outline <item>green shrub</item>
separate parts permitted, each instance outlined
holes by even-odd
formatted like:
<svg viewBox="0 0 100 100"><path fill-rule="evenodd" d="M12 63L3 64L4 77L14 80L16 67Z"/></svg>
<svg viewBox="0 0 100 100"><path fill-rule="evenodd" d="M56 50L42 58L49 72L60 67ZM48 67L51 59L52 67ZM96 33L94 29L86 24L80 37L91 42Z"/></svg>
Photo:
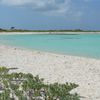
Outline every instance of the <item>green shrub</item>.
<svg viewBox="0 0 100 100"><path fill-rule="evenodd" d="M8 69L4 67L0 67L0 74L1 78L0 82L0 86L2 90L0 90L1 91L3 91L0 94L0 100L12 100L9 98L13 98L17 97L18 99L19 100L29 100L27 99L34 100L38 100L36 99L43 100L59 100L57 99L62 100L80 100L79 95L77 93L73 94L70 93L71 89L72 91L73 89L78 87L78 85L73 83L69 83L61 84L57 83L51 84L44 84L43 79L40 79L39 76L34 77L32 74L28 73L29 74L19 73L10 73L9 75L9 69ZM12 97L9 95L12 94ZM38 99L41 98L43 99Z"/></svg>

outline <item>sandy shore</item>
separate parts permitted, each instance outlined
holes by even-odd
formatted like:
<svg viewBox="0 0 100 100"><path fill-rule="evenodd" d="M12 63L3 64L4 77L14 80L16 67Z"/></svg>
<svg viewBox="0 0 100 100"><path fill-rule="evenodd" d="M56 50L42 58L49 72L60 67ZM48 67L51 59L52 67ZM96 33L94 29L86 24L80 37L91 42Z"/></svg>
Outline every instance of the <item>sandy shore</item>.
<svg viewBox="0 0 100 100"><path fill-rule="evenodd" d="M45 82L53 83L54 82L58 82L62 83L67 82L73 82L80 85L79 86L79 87L72 92L76 92L75 91L81 95L79 96L81 96L85 97L80 99L83 100L100 100L100 60L91 59L87 58L78 57L63 55L49 53L34 51L30 51L22 49L14 48L15 47L0 46L0 65L3 66L11 67L15 67L19 68L19 69L15 71L22 72L26 72L31 73L34 75L39 75L40 77L45 79Z"/></svg>
<svg viewBox="0 0 100 100"><path fill-rule="evenodd" d="M0 32L0 35L4 34L5 35L18 34L74 34L72 35L77 34L100 34L100 32Z"/></svg>

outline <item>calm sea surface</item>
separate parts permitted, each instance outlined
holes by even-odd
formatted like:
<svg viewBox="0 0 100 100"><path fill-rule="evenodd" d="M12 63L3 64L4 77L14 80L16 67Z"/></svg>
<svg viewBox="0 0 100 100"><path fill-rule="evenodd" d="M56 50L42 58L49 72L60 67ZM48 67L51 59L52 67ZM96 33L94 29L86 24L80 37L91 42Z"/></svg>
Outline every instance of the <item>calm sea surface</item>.
<svg viewBox="0 0 100 100"><path fill-rule="evenodd" d="M5 45L18 47L32 50L37 50L51 52L55 53L59 53L63 54L79 56L83 56L87 57L100 59L100 34L85 34L69 35L35 35L29 34L31 35L0 35L0 42L1 46L3 44Z"/></svg>

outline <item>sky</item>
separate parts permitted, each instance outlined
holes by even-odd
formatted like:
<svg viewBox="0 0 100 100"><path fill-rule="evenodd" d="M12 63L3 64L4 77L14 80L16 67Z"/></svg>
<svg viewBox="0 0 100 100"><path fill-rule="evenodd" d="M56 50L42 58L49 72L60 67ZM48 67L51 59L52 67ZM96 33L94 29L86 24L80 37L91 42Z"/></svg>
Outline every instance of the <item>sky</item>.
<svg viewBox="0 0 100 100"><path fill-rule="evenodd" d="M0 28L8 28L8 29L13 26L14 27L18 29L42 29L40 30L49 29L76 29L93 30L100 30L100 0L0 0Z"/></svg>

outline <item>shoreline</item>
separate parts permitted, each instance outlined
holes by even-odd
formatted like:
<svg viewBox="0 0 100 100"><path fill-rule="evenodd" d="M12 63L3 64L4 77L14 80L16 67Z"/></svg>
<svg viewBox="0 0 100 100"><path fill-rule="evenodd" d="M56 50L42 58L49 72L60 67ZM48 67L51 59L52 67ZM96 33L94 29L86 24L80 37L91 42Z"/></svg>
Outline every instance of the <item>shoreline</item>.
<svg viewBox="0 0 100 100"><path fill-rule="evenodd" d="M27 50L14 47L7 46L1 45L0 48L0 66L4 66L9 68L13 67L18 68L15 72L32 73L35 77L35 75L39 75L42 79L43 78L46 83L52 83L57 82L61 83L70 82L78 84L80 86L73 91L71 92L75 92L79 93L80 96L84 97L84 98L80 100L100 100L100 64L100 60L93 59L89 58L73 56L63 55L59 54L47 53L49 52L33 51Z"/></svg>
<svg viewBox="0 0 100 100"><path fill-rule="evenodd" d="M64 35L62 34L69 35L73 35L86 34L100 34L100 32L0 32L0 35L12 35L16 34L14 35L19 34L38 34L43 35L41 34L54 35Z"/></svg>

